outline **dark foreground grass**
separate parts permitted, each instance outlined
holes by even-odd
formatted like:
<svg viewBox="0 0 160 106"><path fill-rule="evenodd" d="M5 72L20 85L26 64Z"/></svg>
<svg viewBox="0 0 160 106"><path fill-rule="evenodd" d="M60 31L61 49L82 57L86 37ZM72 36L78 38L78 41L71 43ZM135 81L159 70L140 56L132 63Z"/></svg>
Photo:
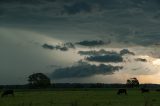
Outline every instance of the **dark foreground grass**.
<svg viewBox="0 0 160 106"><path fill-rule="evenodd" d="M139 90L128 90L128 95L118 95L116 94L117 90L111 90L107 89L103 90L99 89L100 90L89 90L83 91L79 90L75 91L67 91L63 90L57 91L46 91L48 90L42 91L19 91L15 92L15 97L9 96L2 98L0 98L0 106L160 106L160 92L151 91L150 93L142 94L141 93Z"/></svg>

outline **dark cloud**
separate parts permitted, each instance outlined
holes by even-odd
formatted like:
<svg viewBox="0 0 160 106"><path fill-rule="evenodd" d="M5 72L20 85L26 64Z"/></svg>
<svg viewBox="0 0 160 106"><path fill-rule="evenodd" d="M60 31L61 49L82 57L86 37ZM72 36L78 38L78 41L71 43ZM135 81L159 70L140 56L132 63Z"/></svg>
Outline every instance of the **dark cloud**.
<svg viewBox="0 0 160 106"><path fill-rule="evenodd" d="M74 44L73 44L69 42L59 45L54 45L56 46L47 44L46 43L42 45L43 48L53 50L57 50L64 51L68 51L70 48L75 49L75 48Z"/></svg>
<svg viewBox="0 0 160 106"><path fill-rule="evenodd" d="M96 46L100 46L105 44L105 42L101 40L95 40L91 41L83 40L85 41L77 42L76 44L84 46L90 46L88 47Z"/></svg>
<svg viewBox="0 0 160 106"><path fill-rule="evenodd" d="M91 11L91 7L88 3L84 2L75 2L75 3L67 5L64 5L64 9L66 13L67 12L69 14L76 14L82 12L90 12Z"/></svg>
<svg viewBox="0 0 160 106"><path fill-rule="evenodd" d="M118 55L118 53L114 51L107 51L103 49L102 49L98 51L94 50L88 51L79 51L78 54L83 55L108 55L113 54Z"/></svg>
<svg viewBox="0 0 160 106"><path fill-rule="evenodd" d="M0 16L4 15L5 14L6 10L2 8L0 8Z"/></svg>
<svg viewBox="0 0 160 106"><path fill-rule="evenodd" d="M87 61L100 62L115 62L113 63L122 62L123 61L123 57L121 55L117 54L109 54L107 55L99 55L89 56L85 58Z"/></svg>
<svg viewBox="0 0 160 106"><path fill-rule="evenodd" d="M94 50L88 51L79 51L78 54L83 55L121 55L122 56L126 54L135 55L135 53L128 50L129 49L124 49L119 52L121 53L119 53L115 51L107 51L103 49L102 49L98 51Z"/></svg>
<svg viewBox="0 0 160 106"><path fill-rule="evenodd" d="M59 46L56 46L56 49L59 50L64 51L68 51L68 48L64 46L63 47Z"/></svg>
<svg viewBox="0 0 160 106"><path fill-rule="evenodd" d="M0 3L15 3L28 4L36 4L43 3L47 1L52 1L50 0L0 0ZM56 0L51 0L54 1Z"/></svg>
<svg viewBox="0 0 160 106"><path fill-rule="evenodd" d="M25 27L30 28L37 31L46 30L53 28L62 36L65 32L68 36L72 35L71 36L78 33L83 35L94 36L98 36L98 35L106 37L105 39L110 39L114 42L122 42L128 44L136 44L146 46L156 43L160 42L159 25L160 21L159 20L159 16L160 2L157 0L98 0L76 0L78 1L72 0L0 0L0 22L1 26L16 26L21 28ZM86 14L78 14L82 12ZM69 13L71 15L65 15Z"/></svg>
<svg viewBox="0 0 160 106"><path fill-rule="evenodd" d="M115 62L115 63L119 62L123 62L123 55L129 54L130 55L135 55L135 53L128 50L129 49L124 49L119 52L113 51L107 51L103 49L102 49L98 51L94 50L88 51L79 51L78 54L83 55L87 55L87 57L85 57L85 60L89 61L98 62Z"/></svg>
<svg viewBox="0 0 160 106"><path fill-rule="evenodd" d="M135 61L143 62L147 62L147 59L140 58L136 58Z"/></svg>
<svg viewBox="0 0 160 106"><path fill-rule="evenodd" d="M120 51L120 53L122 56L127 54L134 55L136 54L132 52L131 53L128 49L124 49Z"/></svg>
<svg viewBox="0 0 160 106"><path fill-rule="evenodd" d="M75 49L75 45L73 43L69 42L65 43L62 45L68 48L72 48Z"/></svg>
<svg viewBox="0 0 160 106"><path fill-rule="evenodd" d="M89 64L85 62L81 62L83 63L79 63L78 65L74 65L70 67L56 69L51 75L51 78L54 79L72 78L88 77L95 75L109 75L114 73L114 72L119 70L123 68L124 67L119 66L115 66L109 65L100 64L99 66Z"/></svg>
<svg viewBox="0 0 160 106"><path fill-rule="evenodd" d="M57 47L52 46L54 45L45 44L41 46L43 47L43 48L52 50L56 48Z"/></svg>

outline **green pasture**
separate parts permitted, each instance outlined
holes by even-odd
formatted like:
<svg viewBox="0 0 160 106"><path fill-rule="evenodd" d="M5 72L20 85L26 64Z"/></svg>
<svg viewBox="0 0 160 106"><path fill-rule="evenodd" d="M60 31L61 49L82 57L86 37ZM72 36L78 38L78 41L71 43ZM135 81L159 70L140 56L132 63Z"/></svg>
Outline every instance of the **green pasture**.
<svg viewBox="0 0 160 106"><path fill-rule="evenodd" d="M32 90L25 90L15 91L15 95L14 97L10 96L10 95L3 98L0 98L0 106L160 106L160 92L152 91L148 93L143 94L137 89L128 90L128 95L116 95L117 89L106 89L86 90L80 90L82 89L76 90L67 90L63 89L65 90L38 90L40 91Z"/></svg>

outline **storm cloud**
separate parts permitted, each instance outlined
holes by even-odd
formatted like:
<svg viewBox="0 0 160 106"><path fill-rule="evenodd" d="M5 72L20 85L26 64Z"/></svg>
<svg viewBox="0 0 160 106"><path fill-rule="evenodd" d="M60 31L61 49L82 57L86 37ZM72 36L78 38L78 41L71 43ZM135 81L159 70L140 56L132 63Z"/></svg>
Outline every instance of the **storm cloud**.
<svg viewBox="0 0 160 106"><path fill-rule="evenodd" d="M83 55L113 55L111 54L117 55L121 55L122 56L127 54L131 55L135 55L135 53L128 50L129 49L124 49L119 52L115 51L107 51L103 49L99 49L101 50L96 51L98 50L84 51L79 51L78 54Z"/></svg>
<svg viewBox="0 0 160 106"><path fill-rule="evenodd" d="M105 44L105 42L101 40L95 40L91 41L85 40L84 41L78 42L76 44L84 46L90 46L88 47L96 46L100 46Z"/></svg>
<svg viewBox="0 0 160 106"><path fill-rule="evenodd" d="M107 41L109 38L113 42L118 42L128 44L133 44L145 46L152 45L160 41L159 24L160 22L158 18L159 16L159 8L160 2L157 0L143 0L139 1L135 0L111 0L113 1L107 0L80 0L76 1L72 0L40 0L0 0L0 20L1 26L7 26L11 27L24 28L36 30L44 32L48 31L48 29L52 28L55 30L49 30L48 34L49 33L53 33L56 29L57 36L62 35L63 37L67 33L68 38L76 38L77 32L81 39L85 39L86 35L91 37L95 36L102 38Z"/></svg>
<svg viewBox="0 0 160 106"><path fill-rule="evenodd" d="M46 43L41 46L45 49L54 50L67 51L71 48L74 49L75 49L75 48L74 44L73 44L69 42L67 43L66 43L59 45L54 45L46 44Z"/></svg>
<svg viewBox="0 0 160 106"><path fill-rule="evenodd" d="M79 63L78 65L74 65L70 67L62 68L61 68L54 70L54 72L50 75L52 79L56 79L71 78L77 78L84 77L88 77L96 75L109 75L114 73L114 72L119 70L123 68L124 67L119 66L115 66L109 65L100 64L99 66L89 64L85 62L81 62L83 63Z"/></svg>
<svg viewBox="0 0 160 106"><path fill-rule="evenodd" d="M117 54L109 54L107 55L101 55L89 56L85 58L87 61L100 62L112 62L116 63L119 62L123 62L123 57L121 55Z"/></svg>
<svg viewBox="0 0 160 106"><path fill-rule="evenodd" d="M120 51L120 53L122 56L127 54L134 55L135 55L135 53L128 50L128 49L124 49Z"/></svg>
<svg viewBox="0 0 160 106"><path fill-rule="evenodd" d="M147 62L147 59L140 58L136 58L135 61L143 62Z"/></svg>
<svg viewBox="0 0 160 106"><path fill-rule="evenodd" d="M79 51L78 54L83 55L104 55L113 54L117 55L120 54L114 51L107 51L103 49L102 49L98 51L94 50L88 51Z"/></svg>
<svg viewBox="0 0 160 106"><path fill-rule="evenodd" d="M134 77L132 73L137 76L142 73L157 72L160 66L159 63L153 61L159 59L160 49L159 50L160 34L160 0L0 0L0 58L1 56L0 65L0 76L0 83L3 84L18 84L16 83L24 84L28 75L37 72L48 73L52 72L55 68L59 68L57 70L54 75L71 78L76 72L75 76L89 76L104 75L103 73L112 72L116 71L108 71L110 68L103 72L92 69L93 71L89 70L86 65L86 71L82 71L80 67L74 65L67 68L69 66L81 59L89 63L99 64L103 63L106 64L110 63L111 65L120 64L125 64L124 69L120 72L114 73L119 75L104 76L106 78L97 77L93 80L87 80L87 82L103 82L107 83L118 82L126 82L126 79L121 75ZM141 76L141 80L145 79L143 82L152 83L160 81L159 77L153 76L151 80L146 81L146 76ZM100 65L96 66L89 64L89 68L100 69ZM61 81L53 80L56 82L71 82L72 78L70 81L66 80ZM134 60L139 57L143 59ZM65 44L65 42L70 42L72 43ZM88 58L88 60L84 60L85 57ZM68 69L72 71L63 71ZM50 66L54 64L58 66ZM102 66L106 68L110 66ZM144 69L149 67L149 70ZM66 67L66 68L60 68L58 67ZM77 70L79 71L73 71L73 69ZM68 52L61 52L66 51Z"/></svg>
<svg viewBox="0 0 160 106"><path fill-rule="evenodd" d="M91 8L89 4L85 2L75 2L75 3L68 5L64 5L64 9L66 13L67 12L69 14L76 14L82 12L91 12Z"/></svg>
<svg viewBox="0 0 160 106"><path fill-rule="evenodd" d="M131 55L135 55L135 53L130 51L127 49L123 49L118 52L119 51L112 51L114 50L107 51L103 49L101 49L99 50L82 51L78 51L78 54L82 55L86 55L85 60L93 62L115 62L113 63L123 62L124 58L123 60L123 56L127 54Z"/></svg>
<svg viewBox="0 0 160 106"><path fill-rule="evenodd" d="M56 48L56 47L53 46L48 44L43 44L42 46L43 48L52 50Z"/></svg>

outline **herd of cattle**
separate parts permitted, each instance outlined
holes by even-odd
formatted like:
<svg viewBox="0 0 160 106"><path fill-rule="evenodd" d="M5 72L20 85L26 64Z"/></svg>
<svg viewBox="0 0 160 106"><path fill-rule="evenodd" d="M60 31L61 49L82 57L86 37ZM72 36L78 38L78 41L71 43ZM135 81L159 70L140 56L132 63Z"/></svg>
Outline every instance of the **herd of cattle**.
<svg viewBox="0 0 160 106"><path fill-rule="evenodd" d="M1 97L8 96L8 95L12 95L14 98L14 90L10 89L12 90L4 90L1 95ZM117 94L118 95L123 94L127 95L127 89L118 89ZM150 90L145 88L142 88L140 89L141 93L146 93L150 92ZM160 92L160 89L156 89L157 92Z"/></svg>

